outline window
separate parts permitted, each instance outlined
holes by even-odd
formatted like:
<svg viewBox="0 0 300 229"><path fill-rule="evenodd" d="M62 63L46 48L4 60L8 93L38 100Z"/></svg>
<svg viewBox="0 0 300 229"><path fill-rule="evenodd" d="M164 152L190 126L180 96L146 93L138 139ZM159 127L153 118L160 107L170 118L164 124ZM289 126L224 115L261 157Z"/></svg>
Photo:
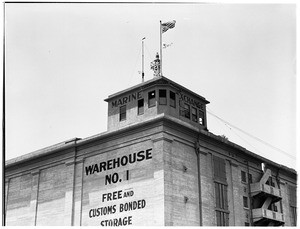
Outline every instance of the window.
<svg viewBox="0 0 300 229"><path fill-rule="evenodd" d="M120 121L126 120L126 105L122 106L120 108Z"/></svg>
<svg viewBox="0 0 300 229"><path fill-rule="evenodd" d="M227 185L216 182L215 183L215 192L216 204L216 208L221 209L228 210L228 206L227 191Z"/></svg>
<svg viewBox="0 0 300 229"><path fill-rule="evenodd" d="M148 107L152 107L156 105L155 96L155 91L150 91L152 92L148 92Z"/></svg>
<svg viewBox="0 0 300 229"><path fill-rule="evenodd" d="M297 226L297 222L296 224L297 220L297 208L292 206L290 206L290 211L291 215L290 216L291 222L291 226Z"/></svg>
<svg viewBox="0 0 300 229"><path fill-rule="evenodd" d="M217 225L220 226L227 226L229 225L229 221L228 200L228 194L227 190L226 173L225 160L222 158L215 156L213 156L214 177L215 193L216 207L216 211Z"/></svg>
<svg viewBox="0 0 300 229"><path fill-rule="evenodd" d="M162 105L166 105L167 104L166 91L167 90L159 90L159 104Z"/></svg>
<svg viewBox="0 0 300 229"><path fill-rule="evenodd" d="M139 101L138 99L138 115L140 115L144 113L144 99L140 99Z"/></svg>
<svg viewBox="0 0 300 229"><path fill-rule="evenodd" d="M245 208L249 208L248 201L248 197L243 196L243 205Z"/></svg>
<svg viewBox="0 0 300 229"><path fill-rule="evenodd" d="M182 103L181 101L179 105L180 107L180 116L182 116L186 118L190 119L190 106L186 103Z"/></svg>
<svg viewBox="0 0 300 229"><path fill-rule="evenodd" d="M296 187L291 185L288 185L289 204L290 206L290 218L292 226L296 226L297 218L297 206Z"/></svg>
<svg viewBox="0 0 300 229"><path fill-rule="evenodd" d="M170 91L170 106L175 108L176 106L176 94L174 92Z"/></svg>
<svg viewBox="0 0 300 229"><path fill-rule="evenodd" d="M192 109L192 121L197 122L198 122L197 117L197 111L193 106Z"/></svg>
<svg viewBox="0 0 300 229"><path fill-rule="evenodd" d="M185 103L184 106L185 113L184 116L185 117L189 119L190 119L190 106L189 105Z"/></svg>
<svg viewBox="0 0 300 229"><path fill-rule="evenodd" d="M221 182L226 183L226 175L225 160L222 158L215 156L213 156L213 160L214 164L213 163L214 169L214 178L216 181L220 181Z"/></svg>
<svg viewBox="0 0 300 229"><path fill-rule="evenodd" d="M217 225L218 226L229 226L229 214L225 212L220 211L216 211Z"/></svg>
<svg viewBox="0 0 300 229"><path fill-rule="evenodd" d="M252 180L252 174L249 173L248 176L249 183L250 183L254 182Z"/></svg>
<svg viewBox="0 0 300 229"><path fill-rule="evenodd" d="M199 110L199 123L200 125L204 125L204 112Z"/></svg>
<svg viewBox="0 0 300 229"><path fill-rule="evenodd" d="M291 185L288 185L289 202L290 205L296 207L297 205L296 206L297 201L296 192L296 187Z"/></svg>
<svg viewBox="0 0 300 229"><path fill-rule="evenodd" d="M246 182L246 173L243 171L241 171L241 178L242 182Z"/></svg>

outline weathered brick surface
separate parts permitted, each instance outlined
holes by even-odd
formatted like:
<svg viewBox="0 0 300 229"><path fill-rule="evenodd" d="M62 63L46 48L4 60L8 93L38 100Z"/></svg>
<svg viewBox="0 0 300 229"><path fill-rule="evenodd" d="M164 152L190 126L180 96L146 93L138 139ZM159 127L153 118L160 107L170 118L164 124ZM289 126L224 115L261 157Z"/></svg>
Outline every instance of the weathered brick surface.
<svg viewBox="0 0 300 229"><path fill-rule="evenodd" d="M59 225L64 225L64 213L65 205L66 183L66 172L65 163L60 165L54 166L47 169L40 170L40 179L38 197L38 208L36 226L42 225L52 226Z"/></svg>
<svg viewBox="0 0 300 229"><path fill-rule="evenodd" d="M215 213L215 204L214 191L212 163L212 155L210 154L206 154L200 153L200 158L201 156L200 162L201 167L200 165L201 172L200 170L201 178L201 182L202 204L202 217L203 225L206 226L212 226L216 224Z"/></svg>
<svg viewBox="0 0 300 229"><path fill-rule="evenodd" d="M235 226L244 226L245 220L245 213L243 205L243 193L244 193L242 184L241 183L241 171L239 166L232 165L231 168L232 173L233 193L234 212ZM230 214L230 218L233 218L233 214Z"/></svg>
<svg viewBox="0 0 300 229"><path fill-rule="evenodd" d="M290 216L291 216L290 209L288 193L288 185L286 183L282 183L284 184L281 184L281 188L282 196L283 196L282 203L283 213L286 224L287 225L291 225L291 221Z"/></svg>
<svg viewBox="0 0 300 229"><path fill-rule="evenodd" d="M31 190L32 182L32 178L31 174L25 174L14 178L10 179L9 185L8 202L6 215L6 219L7 225L11 225L14 226L18 225L31 226L33 225L34 216L34 212L30 212Z"/></svg>
<svg viewBox="0 0 300 229"><path fill-rule="evenodd" d="M175 140L172 144L166 143L166 150L164 151L165 165L165 195L166 197L165 206L167 214L165 224L168 225L195 225L193 226L199 225L199 199L198 190L197 167L197 159L194 147ZM187 171L183 171L185 167ZM171 151L167 150L171 148Z"/></svg>

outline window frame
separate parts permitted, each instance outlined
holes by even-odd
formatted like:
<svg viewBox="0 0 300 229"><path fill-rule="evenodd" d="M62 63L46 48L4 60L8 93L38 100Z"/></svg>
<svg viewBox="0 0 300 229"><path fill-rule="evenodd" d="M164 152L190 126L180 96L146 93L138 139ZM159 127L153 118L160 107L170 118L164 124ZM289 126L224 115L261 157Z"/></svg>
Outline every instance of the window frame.
<svg viewBox="0 0 300 229"><path fill-rule="evenodd" d="M249 198L245 196L243 196L243 207L248 209L249 207L249 199L248 201Z"/></svg>
<svg viewBox="0 0 300 229"><path fill-rule="evenodd" d="M183 117L187 118L188 119L192 118L191 117L191 109L189 104L185 103L184 104L184 113Z"/></svg>
<svg viewBox="0 0 300 229"><path fill-rule="evenodd" d="M192 121L196 122L197 124L198 122L198 118L197 113L198 113L196 108L192 107L191 108L191 115ZM194 110L195 113L193 113Z"/></svg>
<svg viewBox="0 0 300 229"><path fill-rule="evenodd" d="M127 115L126 114L127 112L126 105L122 105L124 106L120 106L119 111L119 121L125 121L127 117L126 118Z"/></svg>
<svg viewBox="0 0 300 229"><path fill-rule="evenodd" d="M241 181L245 183L247 183L247 176L245 171L241 170Z"/></svg>
<svg viewBox="0 0 300 229"><path fill-rule="evenodd" d="M159 94L158 92L159 96L159 104L162 105L167 105L167 90L165 89L159 89ZM161 93L163 93L164 91L164 96L161 95Z"/></svg>
<svg viewBox="0 0 300 229"><path fill-rule="evenodd" d="M170 90L169 93L170 102L170 106L176 108L176 93ZM173 96L174 94L174 98L173 100Z"/></svg>
<svg viewBox="0 0 300 229"><path fill-rule="evenodd" d="M205 126L205 119L204 115L205 117L204 112L205 111L199 110L198 113L199 114L198 119L198 123L203 126Z"/></svg>
<svg viewBox="0 0 300 229"><path fill-rule="evenodd" d="M151 107L155 107L156 105L156 90L151 90L153 91L149 91L148 94L148 107L150 108ZM153 93L154 93L154 96L150 98L150 94ZM154 100L154 104L153 102Z"/></svg>
<svg viewBox="0 0 300 229"><path fill-rule="evenodd" d="M143 99L139 99L137 102L137 114L140 115L144 114L144 99L142 98ZM140 106L140 102L142 101L142 106ZM142 107L142 112L140 112L140 110Z"/></svg>

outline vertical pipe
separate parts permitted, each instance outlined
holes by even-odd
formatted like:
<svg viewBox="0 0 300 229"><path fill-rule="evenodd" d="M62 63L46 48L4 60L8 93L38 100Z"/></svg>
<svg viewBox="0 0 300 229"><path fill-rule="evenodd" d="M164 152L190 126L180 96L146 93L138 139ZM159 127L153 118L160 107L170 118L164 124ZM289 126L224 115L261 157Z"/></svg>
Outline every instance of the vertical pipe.
<svg viewBox="0 0 300 229"><path fill-rule="evenodd" d="M233 215L232 213L234 225L233 225L234 227L236 223L235 212L234 194L234 190L233 177L232 165L233 167L232 162L231 160L230 163L230 168L231 184L232 191L231 194L232 192L231 199L232 197L232 201Z"/></svg>
<svg viewBox="0 0 300 229"><path fill-rule="evenodd" d="M201 179L200 174L201 176L200 169L200 145L199 141L200 143L200 139L199 135L201 134L198 134L198 138L195 145L195 150L197 158L197 162L198 178L198 184L199 200L199 223L201 227L203 223L202 220L202 200L201 183Z"/></svg>
<svg viewBox="0 0 300 229"><path fill-rule="evenodd" d="M251 191L251 187L249 177L250 172L249 171L249 162L247 161L246 160L247 164L247 179L248 177L247 182L248 180L247 184L248 182L248 188L249 202L250 202L249 204L250 206L249 205L250 215L250 226L253 226L253 222L252 209L252 204Z"/></svg>
<svg viewBox="0 0 300 229"><path fill-rule="evenodd" d="M72 201L71 218L71 226L74 226L74 218L75 202L75 188L76 182L75 184L76 174L76 166L77 150L77 140L78 140L80 139L76 138L74 144L74 155L73 174L72 197Z"/></svg>
<svg viewBox="0 0 300 229"><path fill-rule="evenodd" d="M83 197L83 186L84 178L83 180L84 174L84 159L86 158L83 158L82 161L82 169L81 184L81 194L80 209L80 226L82 226L82 209L83 205L82 207Z"/></svg>
<svg viewBox="0 0 300 229"><path fill-rule="evenodd" d="M279 170L280 170L278 167L276 175L277 188L280 190L281 190L280 185L279 174ZM283 211L282 200L279 201L280 207L280 213L284 214L283 213Z"/></svg>
<svg viewBox="0 0 300 229"><path fill-rule="evenodd" d="M36 226L37 222L38 207L39 192L40 180L40 175L41 171L39 169L38 173L38 177L37 192L36 202L35 217L34 226Z"/></svg>

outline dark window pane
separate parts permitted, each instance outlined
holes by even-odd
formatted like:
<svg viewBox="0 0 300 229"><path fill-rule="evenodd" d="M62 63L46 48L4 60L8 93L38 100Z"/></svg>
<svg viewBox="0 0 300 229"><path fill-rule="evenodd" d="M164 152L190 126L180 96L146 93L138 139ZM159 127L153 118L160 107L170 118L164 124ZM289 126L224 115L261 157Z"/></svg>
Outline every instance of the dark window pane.
<svg viewBox="0 0 300 229"><path fill-rule="evenodd" d="M167 90L159 90L159 104L164 105L166 105L167 104L166 91Z"/></svg>
<svg viewBox="0 0 300 229"><path fill-rule="evenodd" d="M199 123L200 125L204 125L204 112L199 110Z"/></svg>
<svg viewBox="0 0 300 229"><path fill-rule="evenodd" d="M294 207L296 207L297 200L296 197L296 187L291 185L288 185L289 195L289 204Z"/></svg>
<svg viewBox="0 0 300 229"><path fill-rule="evenodd" d="M290 214L291 212L290 216L291 222L291 226L296 226L297 222L296 224L297 220L297 211L296 207L290 206Z"/></svg>
<svg viewBox="0 0 300 229"><path fill-rule="evenodd" d="M216 157L218 156L213 156L214 168L214 178L218 180L226 182L226 171L225 160L222 158Z"/></svg>
<svg viewBox="0 0 300 229"><path fill-rule="evenodd" d="M176 107L176 94L174 92L170 91L170 106L175 107Z"/></svg>
<svg viewBox="0 0 300 229"><path fill-rule="evenodd" d="M217 183L215 183L215 193L216 197L215 195L216 202L216 206L217 208L221 208L220 203L219 187L219 184Z"/></svg>
<svg viewBox="0 0 300 229"><path fill-rule="evenodd" d="M227 185L216 182L215 183L215 194L216 208L227 210L228 210L228 199L227 194L228 196L227 189Z"/></svg>
<svg viewBox="0 0 300 229"><path fill-rule="evenodd" d="M227 186L225 185L223 185L224 199L224 209L227 210L228 210L228 205L227 190Z"/></svg>
<svg viewBox="0 0 300 229"><path fill-rule="evenodd" d="M126 105L122 106L120 108L120 121L125 120L126 120Z"/></svg>
<svg viewBox="0 0 300 229"><path fill-rule="evenodd" d="M245 208L248 208L248 197L243 196L243 203Z"/></svg>
<svg viewBox="0 0 300 229"><path fill-rule="evenodd" d="M193 106L192 109L192 121L197 122L198 122L197 117L197 111Z"/></svg>
<svg viewBox="0 0 300 229"><path fill-rule="evenodd" d="M151 107L156 105L156 101L155 97L156 99L155 95L155 91L152 91L148 93L148 107Z"/></svg>
<svg viewBox="0 0 300 229"><path fill-rule="evenodd" d="M241 171L241 180L244 182L246 182L246 173L243 171Z"/></svg>
<svg viewBox="0 0 300 229"><path fill-rule="evenodd" d="M218 226L222 226L221 221L221 212L217 211L216 211L217 225Z"/></svg>
<svg viewBox="0 0 300 229"><path fill-rule="evenodd" d="M185 103L184 106L185 112L184 117L185 117L189 119L190 119L190 106L189 105Z"/></svg>
<svg viewBox="0 0 300 229"><path fill-rule="evenodd" d="M144 99L140 99L139 101L138 99L138 115L140 115L144 113Z"/></svg>
<svg viewBox="0 0 300 229"><path fill-rule="evenodd" d="M217 211L216 212L216 216L217 226L228 226L229 224L229 217L228 219L229 214L225 212Z"/></svg>

